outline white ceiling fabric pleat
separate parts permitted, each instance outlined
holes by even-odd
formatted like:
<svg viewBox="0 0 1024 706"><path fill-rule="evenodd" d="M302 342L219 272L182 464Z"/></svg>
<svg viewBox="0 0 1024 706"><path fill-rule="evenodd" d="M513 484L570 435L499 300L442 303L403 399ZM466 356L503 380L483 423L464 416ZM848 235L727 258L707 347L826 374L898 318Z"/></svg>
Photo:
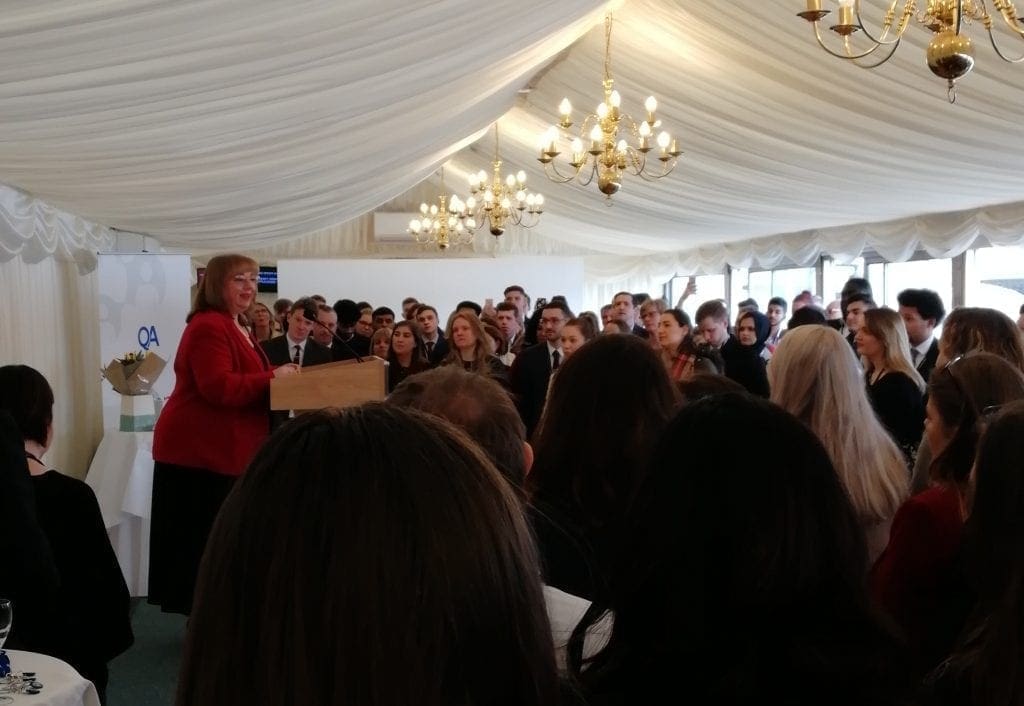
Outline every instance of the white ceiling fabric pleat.
<svg viewBox="0 0 1024 706"><path fill-rule="evenodd" d="M979 234L994 242L1020 242L1024 231L1024 140L1020 138L1024 68L1001 62L978 26L969 28L976 45L976 69L960 82L958 104L947 103L945 84L924 66L928 31L913 25L892 62L867 72L822 53L807 23L795 16L803 0L726 3L707 0L630 0L615 4L611 68L626 112L640 113L647 94L658 97L660 118L684 151L674 174L652 184L627 175L610 208L596 188L549 183L536 160L539 134L554 120L562 96L572 100L577 121L601 99L604 5L594 0L483 5L463 0L309 3L131 0L32 2L6 2L0 55L0 181L90 221L150 235L165 245L203 252L235 248L271 257L373 256L388 252L373 241L371 210L412 211L438 189L437 167L447 162L446 183L465 198L466 174L489 168L493 150L492 121L500 117L505 168L527 170L529 185L546 196L546 211L537 229L503 235L498 252L586 255L588 276L608 281L740 265L808 262L824 251L848 258L867 246L900 260L918 249L947 254L962 251ZM863 0L866 15L881 17L887 2ZM0 256L15 249L14 240L0 231ZM494 251L490 237L477 237L477 254Z"/></svg>

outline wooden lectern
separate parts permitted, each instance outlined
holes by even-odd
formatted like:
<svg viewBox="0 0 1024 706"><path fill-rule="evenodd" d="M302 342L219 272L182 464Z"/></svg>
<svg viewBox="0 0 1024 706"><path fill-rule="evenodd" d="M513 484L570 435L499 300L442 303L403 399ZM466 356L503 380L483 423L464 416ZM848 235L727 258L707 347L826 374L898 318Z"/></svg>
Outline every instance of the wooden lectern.
<svg viewBox="0 0 1024 706"><path fill-rule="evenodd" d="M387 375L388 363L380 358L368 356L361 363L355 360L341 361L303 368L300 374L271 379L270 389L270 409L304 411L333 407L355 406L367 402L384 400L387 393Z"/></svg>

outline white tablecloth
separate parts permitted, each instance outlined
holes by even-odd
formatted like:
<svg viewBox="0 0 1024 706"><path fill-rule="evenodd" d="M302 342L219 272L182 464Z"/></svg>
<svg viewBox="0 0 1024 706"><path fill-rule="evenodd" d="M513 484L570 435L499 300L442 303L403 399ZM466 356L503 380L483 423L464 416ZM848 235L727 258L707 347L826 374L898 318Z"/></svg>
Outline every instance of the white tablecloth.
<svg viewBox="0 0 1024 706"><path fill-rule="evenodd" d="M74 668L62 661L49 656L30 652L7 650L13 672L35 672L37 681L41 682L43 686L39 694L3 694L14 697L12 706L99 706L100 702L94 685L76 672Z"/></svg>
<svg viewBox="0 0 1024 706"><path fill-rule="evenodd" d="M152 448L153 432L124 432L107 430L95 454L86 477L86 482L96 494L107 531L132 596L145 596L148 592L149 535L153 471Z"/></svg>

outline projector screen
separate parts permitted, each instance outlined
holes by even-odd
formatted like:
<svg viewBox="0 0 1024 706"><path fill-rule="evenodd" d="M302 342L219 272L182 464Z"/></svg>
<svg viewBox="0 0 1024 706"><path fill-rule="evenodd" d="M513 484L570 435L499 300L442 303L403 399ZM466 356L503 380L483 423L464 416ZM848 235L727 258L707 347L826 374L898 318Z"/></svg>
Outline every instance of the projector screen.
<svg viewBox="0 0 1024 706"><path fill-rule="evenodd" d="M330 305L342 298L368 302L374 306L389 306L401 319L401 301L409 295L438 309L442 325L459 300L472 300L483 306L488 297L496 303L502 301L504 287L514 284L523 286L534 304L539 296L549 300L557 293L565 296L572 311L577 312L583 301L583 258L559 257L503 257L494 259L363 259L341 260L282 259L277 262L279 296L295 299L304 295L322 294Z"/></svg>

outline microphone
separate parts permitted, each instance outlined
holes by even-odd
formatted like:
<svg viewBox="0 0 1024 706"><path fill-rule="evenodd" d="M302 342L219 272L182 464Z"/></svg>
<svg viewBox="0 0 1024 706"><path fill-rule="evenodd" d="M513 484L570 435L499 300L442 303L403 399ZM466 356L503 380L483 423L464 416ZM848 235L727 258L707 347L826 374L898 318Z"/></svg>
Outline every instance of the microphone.
<svg viewBox="0 0 1024 706"><path fill-rule="evenodd" d="M317 326L319 326L331 333L333 339L341 344L346 350L352 354L359 363L365 362L364 360L349 343L340 337L335 331L331 331L328 327L317 319L315 310L311 307L305 307L303 310L303 318Z"/></svg>

